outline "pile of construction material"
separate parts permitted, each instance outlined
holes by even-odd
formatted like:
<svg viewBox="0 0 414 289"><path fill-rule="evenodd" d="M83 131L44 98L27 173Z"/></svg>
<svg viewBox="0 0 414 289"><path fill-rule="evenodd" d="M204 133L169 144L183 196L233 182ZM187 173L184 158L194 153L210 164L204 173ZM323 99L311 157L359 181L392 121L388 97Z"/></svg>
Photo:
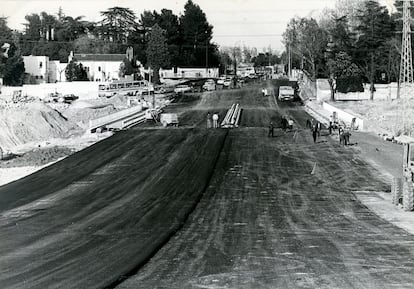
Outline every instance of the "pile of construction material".
<svg viewBox="0 0 414 289"><path fill-rule="evenodd" d="M227 112L226 115L221 124L221 127L226 128L231 128L238 127L239 121L240 121L241 109L239 104L235 104L235 102Z"/></svg>

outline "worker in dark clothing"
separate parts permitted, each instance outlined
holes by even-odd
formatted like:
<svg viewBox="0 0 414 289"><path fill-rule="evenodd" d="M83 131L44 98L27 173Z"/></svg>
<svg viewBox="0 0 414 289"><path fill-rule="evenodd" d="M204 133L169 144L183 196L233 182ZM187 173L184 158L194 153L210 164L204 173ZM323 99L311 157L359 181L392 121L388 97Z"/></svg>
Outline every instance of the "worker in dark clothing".
<svg viewBox="0 0 414 289"><path fill-rule="evenodd" d="M306 128L312 129L311 128L311 121L308 119L307 118L306 124Z"/></svg>
<svg viewBox="0 0 414 289"><path fill-rule="evenodd" d="M212 117L209 111L207 114L207 126L208 130L210 128L212 128Z"/></svg>
<svg viewBox="0 0 414 289"><path fill-rule="evenodd" d="M349 141L351 134L348 130L343 133L344 139L344 143L346 146L350 144L350 139Z"/></svg>
<svg viewBox="0 0 414 289"><path fill-rule="evenodd" d="M272 122L270 122L269 126L268 137L273 137L274 135L274 126Z"/></svg>
<svg viewBox="0 0 414 289"><path fill-rule="evenodd" d="M329 135L333 134L332 133L332 121L329 122L329 128L328 126L329 131Z"/></svg>
<svg viewBox="0 0 414 289"><path fill-rule="evenodd" d="M319 138L320 136L320 132L322 127L320 122L317 122L316 124L316 128L318 136Z"/></svg>
<svg viewBox="0 0 414 289"><path fill-rule="evenodd" d="M286 120L285 116L282 116L281 120L281 124L283 131L286 131L287 124L287 120Z"/></svg>
<svg viewBox="0 0 414 289"><path fill-rule="evenodd" d="M315 144L316 142L316 141L318 133L317 129L317 125L314 125L312 129L312 134L314 142Z"/></svg>

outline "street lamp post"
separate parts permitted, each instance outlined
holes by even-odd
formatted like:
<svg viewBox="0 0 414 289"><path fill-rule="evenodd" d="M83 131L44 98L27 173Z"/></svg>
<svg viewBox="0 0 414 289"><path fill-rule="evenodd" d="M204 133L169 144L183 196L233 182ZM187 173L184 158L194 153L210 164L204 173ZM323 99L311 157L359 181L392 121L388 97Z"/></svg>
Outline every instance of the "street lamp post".
<svg viewBox="0 0 414 289"><path fill-rule="evenodd" d="M206 56L206 78L208 75L208 37L207 33L209 32L205 31L206 37L206 52L205 50Z"/></svg>

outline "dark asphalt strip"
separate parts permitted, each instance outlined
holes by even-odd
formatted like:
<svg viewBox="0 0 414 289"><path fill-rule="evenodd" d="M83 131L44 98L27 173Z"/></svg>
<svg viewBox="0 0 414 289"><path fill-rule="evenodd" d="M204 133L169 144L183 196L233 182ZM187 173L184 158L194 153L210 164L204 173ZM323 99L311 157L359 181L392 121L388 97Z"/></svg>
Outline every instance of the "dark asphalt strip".
<svg viewBox="0 0 414 289"><path fill-rule="evenodd" d="M135 137L124 141L118 146L119 140L125 138L125 132L120 132L112 136L62 160L51 166L46 167L26 177L0 187L0 213L31 202L35 200L53 193L86 176L100 167L104 166L120 156L124 153L124 148L127 148L131 143L135 142ZM98 151L101 150L101 157L92 161L88 157L92 151Z"/></svg>
<svg viewBox="0 0 414 289"><path fill-rule="evenodd" d="M103 287L103 289L111 289L115 288L129 278L137 274L141 268L147 264L175 235L175 234L181 230L186 223L191 214L194 212L203 197L210 185L212 178L214 174L217 169L217 165L222 155L223 149L227 139L229 132L226 128L226 132L220 144L220 147L217 154L215 158L213 167L210 173L207 178L206 184L197 198L193 205L184 216L183 220L178 226L175 230L171 231L159 245L155 247L153 251L144 259L137 263L135 267L118 278L118 279L107 286Z"/></svg>

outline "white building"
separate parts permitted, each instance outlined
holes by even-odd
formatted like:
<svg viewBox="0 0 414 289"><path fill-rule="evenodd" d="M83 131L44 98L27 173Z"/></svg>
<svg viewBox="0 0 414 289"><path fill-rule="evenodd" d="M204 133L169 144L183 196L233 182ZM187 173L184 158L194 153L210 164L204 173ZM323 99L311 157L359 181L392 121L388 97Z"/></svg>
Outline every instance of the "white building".
<svg viewBox="0 0 414 289"><path fill-rule="evenodd" d="M255 69L253 65L254 64L240 64L237 68L237 76L240 77L247 77L255 75Z"/></svg>
<svg viewBox="0 0 414 289"><path fill-rule="evenodd" d="M127 56L124 54L71 54L69 57L69 63L72 59L76 59L77 62L82 64L88 75L88 78L92 81L102 81L119 80L119 72L120 66L123 61Z"/></svg>
<svg viewBox="0 0 414 289"><path fill-rule="evenodd" d="M88 75L89 80L94 81L102 81L119 80L119 70L121 64L125 58L132 60L133 56L133 51L131 47L127 49L126 54L75 54L71 53L68 58L69 62L73 59L76 59L78 63L81 63ZM36 83L45 83L66 82L66 75L65 70L68 64L55 60L49 60L49 56L23 56L25 67L25 72L32 76Z"/></svg>
<svg viewBox="0 0 414 289"><path fill-rule="evenodd" d="M36 83L46 83L50 82L49 79L49 57L47 56L35 56L29 55L31 56L23 56L23 59L25 67L25 72L32 76L35 79Z"/></svg>

